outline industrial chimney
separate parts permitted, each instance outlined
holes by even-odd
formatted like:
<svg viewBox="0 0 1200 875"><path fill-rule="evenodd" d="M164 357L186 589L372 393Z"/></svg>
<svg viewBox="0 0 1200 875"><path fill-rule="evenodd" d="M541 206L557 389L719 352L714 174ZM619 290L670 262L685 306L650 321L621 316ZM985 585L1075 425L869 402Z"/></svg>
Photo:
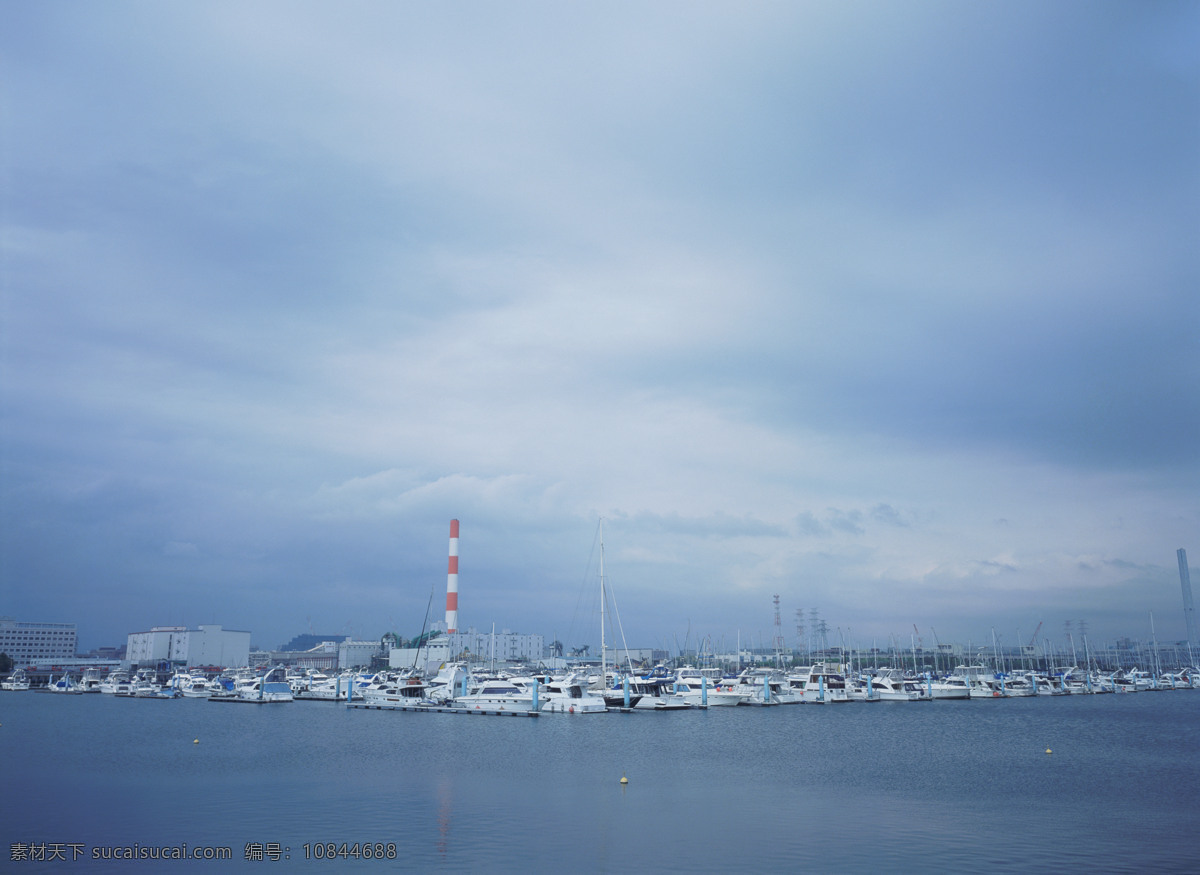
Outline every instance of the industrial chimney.
<svg viewBox="0 0 1200 875"><path fill-rule="evenodd" d="M453 519L450 526L449 554L446 611L446 622L448 634L457 633L458 583L459 520Z"/></svg>

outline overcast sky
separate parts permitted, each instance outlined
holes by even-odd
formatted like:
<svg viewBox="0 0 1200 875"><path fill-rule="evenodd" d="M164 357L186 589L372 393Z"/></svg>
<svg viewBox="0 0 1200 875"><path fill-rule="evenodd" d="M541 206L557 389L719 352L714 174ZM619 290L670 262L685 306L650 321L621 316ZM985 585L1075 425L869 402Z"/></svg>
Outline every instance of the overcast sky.
<svg viewBox="0 0 1200 875"><path fill-rule="evenodd" d="M1064 638L1065 622L1095 638L1135 637L1184 638L1176 548L1200 558L1200 6L1187 2L1036 3L204 3L6 4L0 14L3 474L0 615L77 624L82 648L113 644L154 625L219 623L271 648L302 632L411 636L444 614L449 520L461 519L460 626L540 633L573 646L599 643L597 527L604 518L605 570L629 646L771 644L778 593L785 644L795 645L798 608L854 642L968 641Z"/></svg>

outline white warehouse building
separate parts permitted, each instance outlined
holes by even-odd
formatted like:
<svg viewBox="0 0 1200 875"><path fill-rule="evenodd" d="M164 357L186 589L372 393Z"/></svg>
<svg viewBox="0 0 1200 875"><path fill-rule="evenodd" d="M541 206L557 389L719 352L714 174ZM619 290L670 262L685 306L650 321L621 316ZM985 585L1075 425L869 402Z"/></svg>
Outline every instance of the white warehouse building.
<svg viewBox="0 0 1200 875"><path fill-rule="evenodd" d="M348 640L337 643L338 667L342 669L354 667L366 667L370 665L373 658L382 654L382 644L378 641L352 641Z"/></svg>
<svg viewBox="0 0 1200 875"><path fill-rule="evenodd" d="M421 668L431 664L435 669L437 665L450 660L461 660L482 663L494 662L501 663L523 662L538 663L542 659L544 647L544 636L539 634L514 633L506 629L501 632L479 632L473 628L466 631L437 635L423 646L419 654L411 649L392 649L389 655L389 665L394 668L410 667L416 661Z"/></svg>
<svg viewBox="0 0 1200 875"><path fill-rule="evenodd" d="M168 626L154 627L148 632L130 633L127 638L126 660L135 665L168 662L190 666L246 667L249 661L250 631L225 630L219 625L200 625L196 630L190 630L182 626Z"/></svg>

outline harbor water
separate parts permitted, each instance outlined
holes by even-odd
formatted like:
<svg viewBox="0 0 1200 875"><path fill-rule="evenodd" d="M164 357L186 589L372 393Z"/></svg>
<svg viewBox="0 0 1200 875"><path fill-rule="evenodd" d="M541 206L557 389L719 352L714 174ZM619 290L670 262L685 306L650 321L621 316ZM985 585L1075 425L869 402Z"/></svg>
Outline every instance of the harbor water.
<svg viewBox="0 0 1200 875"><path fill-rule="evenodd" d="M360 710L325 701L262 705L26 693L0 693L1 828L6 842L3 871L368 871L385 868L446 871L729 872L753 869L823 872L979 871L1200 872L1200 690L1113 695L936 702L789 706L516 718ZM155 855L225 853L228 859L162 861Z"/></svg>

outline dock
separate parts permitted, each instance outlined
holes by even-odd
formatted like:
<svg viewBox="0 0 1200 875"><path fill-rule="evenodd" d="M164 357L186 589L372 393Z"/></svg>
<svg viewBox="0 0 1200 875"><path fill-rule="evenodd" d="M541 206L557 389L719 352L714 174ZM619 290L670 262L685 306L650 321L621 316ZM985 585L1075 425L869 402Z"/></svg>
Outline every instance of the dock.
<svg viewBox="0 0 1200 875"><path fill-rule="evenodd" d="M480 708L472 709L433 705L412 705L370 704L353 702L346 705L347 709L380 710L430 713L440 713L487 716L522 717L539 717L539 711L512 711L488 710Z"/></svg>

